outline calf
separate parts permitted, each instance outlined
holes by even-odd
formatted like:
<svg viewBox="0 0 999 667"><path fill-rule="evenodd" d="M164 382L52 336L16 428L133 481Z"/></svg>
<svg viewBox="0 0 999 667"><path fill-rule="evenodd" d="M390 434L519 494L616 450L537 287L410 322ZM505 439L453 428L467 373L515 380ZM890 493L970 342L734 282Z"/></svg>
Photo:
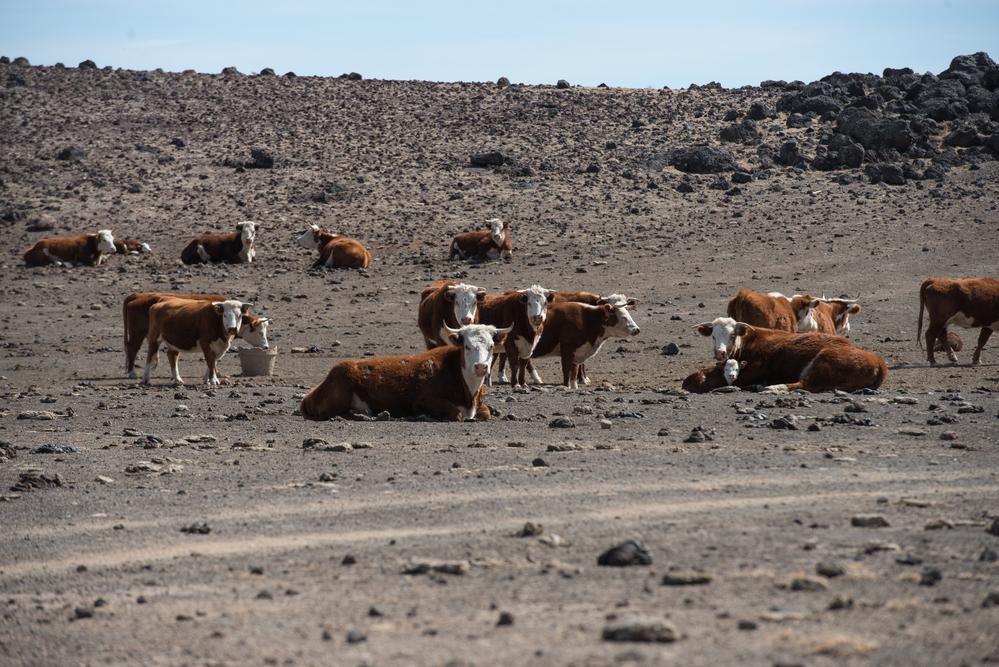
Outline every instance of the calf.
<svg viewBox="0 0 999 667"><path fill-rule="evenodd" d="M115 239L114 244L117 254L131 254L150 253L151 249L147 243L143 243L135 239L129 238L116 240Z"/></svg>
<svg viewBox="0 0 999 667"><path fill-rule="evenodd" d="M717 362L714 366L696 371L688 376L682 384L682 389L695 393L706 393L715 389L733 385L738 377L742 369L749 363L745 361L740 362L732 359L722 362Z"/></svg>
<svg viewBox="0 0 999 667"><path fill-rule="evenodd" d="M919 313L917 329L917 337L922 348L921 334L924 307L929 317L925 338L928 361L934 365L934 341L938 341L952 362L957 362L956 354L949 341L947 327L952 324L965 328L982 328L972 360L973 364L981 364L981 352L993 331L999 330L999 280L987 278L955 280L928 278L921 285L919 295Z"/></svg>
<svg viewBox="0 0 999 667"><path fill-rule="evenodd" d="M126 358L126 369L129 378L136 378L135 360L149 329L149 310L154 304L171 299L182 299L198 301L225 301L226 297L216 294L135 293L125 296L122 309L124 328L124 347ZM242 317L240 327L236 337L242 339L252 346L267 348L266 329L270 319L266 318L257 318L245 312Z"/></svg>
<svg viewBox="0 0 999 667"><path fill-rule="evenodd" d="M490 419L490 411L482 402L486 390L483 384L491 366L495 347L501 345L512 327L501 329L492 326L472 324L448 331L450 345L438 347L419 354L343 361L335 364L324 381L311 390L301 401L300 413L306 420L325 420L347 415L351 409L372 415L388 411L394 418L425 414L435 419L456 421Z"/></svg>
<svg viewBox="0 0 999 667"><path fill-rule="evenodd" d="M717 357L748 362L741 370L735 385L743 387L760 385L813 392L828 391L835 389L849 391L866 388L876 389L882 385L887 375L887 366L881 357L854 347L845 337L815 333L799 334L753 327L730 318L718 318L711 322L697 325L697 331L702 335L713 339Z"/></svg>
<svg viewBox="0 0 999 667"><path fill-rule="evenodd" d="M808 295L796 295L789 299L782 294L775 292L764 295L743 288L728 303L727 313L730 318L759 327L790 332L816 330L816 324L811 319L811 304L814 300Z"/></svg>
<svg viewBox="0 0 999 667"><path fill-rule="evenodd" d="M574 302L552 303L549 307L548 319L540 340L533 351L532 358L560 356L562 361L563 384L571 389L578 389L579 366L599 351L603 343L609 338L625 338L638 335L641 331L627 311L637 307L637 301L615 293L603 299L597 306Z"/></svg>
<svg viewBox="0 0 999 667"><path fill-rule="evenodd" d="M861 306L856 304L856 300L836 299L814 299L808 305L814 328L802 329L799 322L799 331L815 331L822 333L846 336L850 330L849 316L860 312Z"/></svg>
<svg viewBox="0 0 999 667"><path fill-rule="evenodd" d="M236 224L236 232L225 234L209 234L197 236L184 248L181 254L181 259L184 264L211 263L247 263L252 262L255 255L254 242L256 232L260 229L260 224L256 222L247 221Z"/></svg>
<svg viewBox="0 0 999 667"><path fill-rule="evenodd" d="M323 232L317 225L313 224L297 241L302 247L319 250L319 257L311 268L368 268L371 263L371 254L363 244L356 240L342 235Z"/></svg>
<svg viewBox="0 0 999 667"><path fill-rule="evenodd" d="M480 323L501 327L512 326L512 332L505 338L504 351L510 361L511 369L511 383L513 387L526 386L526 370L527 364L543 332L549 304L553 299L554 291L545 289L535 284L530 289L510 290L499 296L488 297L479 304L479 319Z"/></svg>
<svg viewBox="0 0 999 667"><path fill-rule="evenodd" d="M238 331L243 317L252 304L231 300L213 302L184 299L169 299L152 305L149 310L149 323L147 361L141 380L142 384L149 384L150 373L158 366L160 342L167 344L173 382L183 384L178 368L179 352L195 352L200 347L207 366L203 381L210 386L218 386L217 361L225 355ZM263 341L266 347L266 336Z"/></svg>
<svg viewBox="0 0 999 667"><path fill-rule="evenodd" d="M954 352L960 352L963 348L963 341L955 332L948 332L946 335L946 345ZM934 351L946 351L947 347L943 343L938 340L934 347Z"/></svg>
<svg viewBox="0 0 999 667"><path fill-rule="evenodd" d="M41 239L23 254L26 265L41 265L53 264L57 266L71 266L85 264L89 266L96 266L103 262L105 254L114 254L116 249L112 230L101 230L94 234L86 234L70 237L60 237L48 239Z"/></svg>
<svg viewBox="0 0 999 667"><path fill-rule="evenodd" d="M465 233L455 236L450 246L449 259L453 259L457 256L460 260L473 259L483 260L490 259L512 259L512 246L508 233L510 225L497 218L486 221L486 231Z"/></svg>
<svg viewBox="0 0 999 667"><path fill-rule="evenodd" d="M478 306L486 297L486 289L454 281L438 281L423 290L418 311L418 325L424 337L427 349L448 345L448 329L455 329L465 325L479 323Z"/></svg>

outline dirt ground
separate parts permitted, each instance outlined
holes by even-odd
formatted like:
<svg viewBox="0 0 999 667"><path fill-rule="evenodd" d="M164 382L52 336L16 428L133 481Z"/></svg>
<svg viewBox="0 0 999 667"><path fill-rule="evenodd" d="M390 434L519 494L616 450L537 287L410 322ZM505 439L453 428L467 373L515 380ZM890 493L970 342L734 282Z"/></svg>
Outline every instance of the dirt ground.
<svg viewBox="0 0 999 667"><path fill-rule="evenodd" d="M717 176L683 174L652 159L669 148L717 142L725 113L762 101L773 106L781 91L759 89L682 91L383 81L19 67L27 85L6 88L0 102L0 344L0 453L0 648L3 665L977 665L997 662L999 540L989 529L999 512L999 342L986 346L980 367L968 364L978 332L964 329L960 363L929 367L916 337L920 281L996 275L998 164L971 160L936 180L871 185L858 170L823 173L760 166L755 146L725 145L755 178L737 193L709 187ZM610 341L588 364L591 386L573 393L559 386L558 361L537 362L545 383L522 392L495 385L485 399L495 418L487 422L351 421L305 422L297 403L341 359L411 353L423 348L415 320L420 290L441 278L457 278L495 292L529 285L637 297L637 338ZM860 299L849 338L888 362L888 382L875 394L684 394L681 379L713 361L694 325L725 314L727 300L742 288ZM164 354L148 388L124 376L121 303L133 291L220 292L254 304L251 312L273 318L269 340L279 351L271 377L243 377L234 351L219 363L223 387L206 391L200 355L181 355L182 387L172 386ZM26 267L21 256L39 238L107 230L150 243L152 254L114 257L97 268ZM229 230L241 220L260 221L256 260L249 265L184 266L179 252L194 234ZM312 271L313 253L295 244L310 222L363 241L375 256L368 271ZM512 262L448 262L447 241L493 217L508 221L515 247ZM631 538L650 547L652 565L598 567L599 553ZM815 145L823 128L787 129L782 116L759 123L764 142ZM603 633L619 623L647 633L672 627L676 641L608 641ZM471 166L472 154L504 151L513 163L497 170ZM276 159L273 168L233 168L263 147ZM80 160L57 159L71 145L86 152ZM352 447L306 448L309 438ZM0 81L16 69L0 64Z"/></svg>

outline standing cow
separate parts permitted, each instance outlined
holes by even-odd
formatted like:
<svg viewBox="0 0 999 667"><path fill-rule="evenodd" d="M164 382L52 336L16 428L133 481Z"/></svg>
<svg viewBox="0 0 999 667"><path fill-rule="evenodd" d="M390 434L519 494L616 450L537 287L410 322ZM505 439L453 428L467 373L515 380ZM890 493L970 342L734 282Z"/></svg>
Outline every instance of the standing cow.
<svg viewBox="0 0 999 667"><path fill-rule="evenodd" d="M479 323L478 306L487 296L486 289L454 281L438 281L423 290L418 311L418 325L424 337L427 349L448 345L448 329L456 329L465 325Z"/></svg>
<svg viewBox="0 0 999 667"><path fill-rule="evenodd" d="M952 324L965 328L982 328L972 360L973 364L981 364L981 352L993 331L999 330L999 279L985 278L956 280L928 278L921 285L919 295L919 313L917 329L917 338L922 346L921 334L924 308L928 314L929 321L925 335L927 357L930 364L934 364L934 341L938 341L952 362L956 363L957 359L948 337L947 327Z"/></svg>

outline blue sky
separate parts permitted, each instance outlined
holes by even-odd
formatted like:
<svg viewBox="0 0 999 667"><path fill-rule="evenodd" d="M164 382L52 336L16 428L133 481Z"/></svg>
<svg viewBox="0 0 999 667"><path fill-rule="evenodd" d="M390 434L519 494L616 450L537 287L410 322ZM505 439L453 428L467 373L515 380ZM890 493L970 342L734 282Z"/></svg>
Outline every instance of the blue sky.
<svg viewBox="0 0 999 667"><path fill-rule="evenodd" d="M527 84L552 84L563 78L573 84L673 88L716 81L727 87L758 84L765 79L812 81L834 71L881 73L885 67L911 67L918 72L945 70L953 56L985 51L999 61L999 0L838 0L834 2L694 0L684 2L633 0L622 2L540 0L407 2L383 0L338 1L288 0L225 2L118 0L95 1L0 0L0 55L27 57L32 65L76 64L87 59L118 69L217 72L230 65L248 74L270 66L279 74L331 76L357 71L366 78L441 81L494 81L501 76Z"/></svg>

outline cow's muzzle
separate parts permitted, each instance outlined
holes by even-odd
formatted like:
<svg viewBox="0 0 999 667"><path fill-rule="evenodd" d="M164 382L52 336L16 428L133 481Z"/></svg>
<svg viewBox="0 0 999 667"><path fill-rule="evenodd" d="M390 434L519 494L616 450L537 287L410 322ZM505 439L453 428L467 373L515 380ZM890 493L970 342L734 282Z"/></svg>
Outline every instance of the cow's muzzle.
<svg viewBox="0 0 999 667"><path fill-rule="evenodd" d="M473 370L476 376L480 377L484 377L488 374L490 367L486 364L474 364Z"/></svg>
<svg viewBox="0 0 999 667"><path fill-rule="evenodd" d="M460 321L460 325L464 326L467 325L473 324L473 318L469 317L463 317Z"/></svg>
<svg viewBox="0 0 999 667"><path fill-rule="evenodd" d="M227 335L235 336L238 332L238 328L234 327L231 327L226 330Z"/></svg>

